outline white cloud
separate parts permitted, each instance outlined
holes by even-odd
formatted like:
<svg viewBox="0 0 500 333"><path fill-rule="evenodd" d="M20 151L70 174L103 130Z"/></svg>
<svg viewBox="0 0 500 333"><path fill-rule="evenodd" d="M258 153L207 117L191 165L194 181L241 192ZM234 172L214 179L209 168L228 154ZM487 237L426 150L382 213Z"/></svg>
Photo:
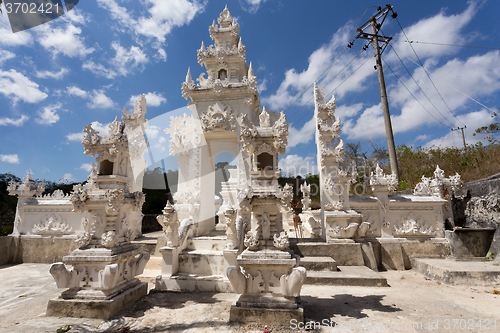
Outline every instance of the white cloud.
<svg viewBox="0 0 500 333"><path fill-rule="evenodd" d="M11 59L15 57L15 54L11 52L6 50L1 50L0 48L0 65L1 65L7 60Z"/></svg>
<svg viewBox="0 0 500 333"><path fill-rule="evenodd" d="M28 46L33 44L33 39L30 33L26 31L21 31L14 34L11 29L2 26L0 29L0 44L8 46L16 46L23 45Z"/></svg>
<svg viewBox="0 0 500 333"><path fill-rule="evenodd" d="M0 70L0 93L4 94L7 97L11 98L14 103L16 103L20 100L27 103L37 103L45 99L49 95L39 90L39 85L31 80L27 77L11 68L9 71L4 71Z"/></svg>
<svg viewBox="0 0 500 333"><path fill-rule="evenodd" d="M95 88L92 92L88 92L83 90L76 86L71 86L66 89L66 91L69 95L74 96L80 97L86 99L90 99L90 102L87 103L87 106L91 108L109 108L114 107L115 103L105 94L104 90L95 90Z"/></svg>
<svg viewBox="0 0 500 333"><path fill-rule="evenodd" d="M163 93L159 93L155 91L156 92L149 92L145 94L147 105L150 106L155 107L167 102L167 100L163 95ZM142 95L132 95L129 101L130 106L131 105L135 105L135 103L139 98Z"/></svg>
<svg viewBox="0 0 500 333"><path fill-rule="evenodd" d="M95 63L91 60L84 62L82 66L83 69L91 71L93 73L98 76L102 76L106 78L111 79L115 78L117 76L117 72L111 69L109 69L105 67L101 64L97 64Z"/></svg>
<svg viewBox="0 0 500 333"><path fill-rule="evenodd" d="M153 146L155 148L162 152L166 150L166 145L164 144L168 141L167 140L164 136L160 136L157 143Z"/></svg>
<svg viewBox="0 0 500 333"><path fill-rule="evenodd" d="M91 108L110 108L114 106L114 102L108 97L105 94L103 90L93 90L92 96L90 97L91 101L91 102L87 103L87 106Z"/></svg>
<svg viewBox="0 0 500 333"><path fill-rule="evenodd" d="M423 41L432 43L453 44L467 44L467 33L464 28L469 24L477 11L477 1L469 1L467 9L463 12L459 14L446 16L444 9L438 14L429 18L423 19L404 29L410 41ZM405 55L415 59L413 51L410 47L412 46L421 59L456 53L459 50L455 47L449 47L415 43L409 44L405 42L406 38L402 32L395 36L396 42L392 43L400 55ZM388 54L388 59L395 61L397 59L394 53Z"/></svg>
<svg viewBox="0 0 500 333"><path fill-rule="evenodd" d="M70 71L66 68L61 68L60 71L56 72L47 71L36 71L36 73L35 75L39 78L46 78L61 79L65 74L69 72Z"/></svg>
<svg viewBox="0 0 500 333"><path fill-rule="evenodd" d="M85 91L75 86L71 86L67 88L67 92L69 95L76 96L83 98L87 98L88 97L88 93Z"/></svg>
<svg viewBox="0 0 500 333"><path fill-rule="evenodd" d="M17 154L10 154L8 155L0 154L0 161L12 164L20 164L20 162Z"/></svg>
<svg viewBox="0 0 500 333"><path fill-rule="evenodd" d="M20 115L22 116L18 119L7 118L0 118L0 126L6 126L11 125L19 127L23 125L25 121L26 121L30 118L29 117L25 115Z"/></svg>
<svg viewBox="0 0 500 333"><path fill-rule="evenodd" d="M84 163L78 168L84 170L88 172L90 172L92 168L92 164L88 163Z"/></svg>
<svg viewBox="0 0 500 333"><path fill-rule="evenodd" d="M196 14L203 11L206 2L201 3L197 1L179 0L172 0L168 1L160 0L145 0L144 4L146 8L145 15L137 18L133 17L128 9L119 5L115 0L97 0L98 5L103 8L108 10L114 20L118 21L123 30L131 32L136 35L140 35L157 39L158 44L155 48L159 49L160 45L165 42L165 36L169 34L173 28L189 24Z"/></svg>
<svg viewBox="0 0 500 333"><path fill-rule="evenodd" d="M129 50L128 50L121 46L119 42L113 42L112 47L116 52L115 57L110 61L115 67L120 75L126 76L130 71L139 65L148 63L148 59L146 55L139 47L135 46L131 46Z"/></svg>
<svg viewBox="0 0 500 333"><path fill-rule="evenodd" d="M260 5L267 1L265 0L244 0L244 2L241 1L243 0L240 0L240 2L242 9L248 12L252 13L256 13L260 7Z"/></svg>
<svg viewBox="0 0 500 333"><path fill-rule="evenodd" d="M363 108L363 103L355 103L357 104L347 105L341 105L336 108L335 115L337 116L343 121L348 118L351 118L357 115Z"/></svg>
<svg viewBox="0 0 500 333"><path fill-rule="evenodd" d="M36 122L40 124L47 125L51 125L55 123L60 120L59 114L58 116L56 112L59 108L60 110L61 104L60 103L47 106L42 108L42 110L38 111L39 118L36 119Z"/></svg>
<svg viewBox="0 0 500 333"><path fill-rule="evenodd" d="M263 91L267 90L267 79L264 78L264 79L259 82L258 85L258 91L260 95Z"/></svg>
<svg viewBox="0 0 500 333"><path fill-rule="evenodd" d="M69 141L82 141L83 139L84 133L82 132L78 133L71 133L67 135L66 136Z"/></svg>
<svg viewBox="0 0 500 333"><path fill-rule="evenodd" d="M357 120L349 119L345 121L342 127L342 133L347 134L349 139L372 138L380 137L385 135L385 128L381 104L377 104L366 109L364 111Z"/></svg>
<svg viewBox="0 0 500 333"><path fill-rule="evenodd" d="M316 126L315 125L315 120L314 115L310 120L306 122L300 130L299 130L294 127L290 127L289 131L288 142L288 147L294 147L301 143L307 143L314 138L315 130Z"/></svg>
<svg viewBox="0 0 500 333"><path fill-rule="evenodd" d="M148 140L154 139L157 137L160 130L160 127L154 125L150 126L145 130Z"/></svg>
<svg viewBox="0 0 500 333"><path fill-rule="evenodd" d="M82 30L71 23L67 23L65 26L58 28L51 28L50 24L41 25L38 30L39 34L38 42L46 49L52 52L53 55L63 54L69 57L80 57L82 58L96 50L92 47L88 48L84 45L84 38L80 36Z"/></svg>
<svg viewBox="0 0 500 333"><path fill-rule="evenodd" d="M58 180L61 182L64 183L69 183L76 182L76 178L70 173L65 173L62 179Z"/></svg>
<svg viewBox="0 0 500 333"><path fill-rule="evenodd" d="M103 124L97 121L95 121L91 123L92 127L101 137L109 135L109 125L112 123ZM78 132L80 133L70 133L66 136L69 142L70 141L82 141L83 139L84 133L82 132Z"/></svg>
<svg viewBox="0 0 500 333"><path fill-rule="evenodd" d="M310 173L313 174L317 174L317 169L315 157L305 157L305 158L295 154L291 154L283 157L279 160L279 166L281 170L284 175L298 175L305 176Z"/></svg>
<svg viewBox="0 0 500 333"><path fill-rule="evenodd" d="M349 23L339 29L332 37L329 43L324 45L312 53L309 57L308 62L308 68L300 72L293 68L285 71L285 78L281 83L275 94L268 96L262 98L263 102L271 105L271 108L278 109L286 107L292 102L297 100L296 105L301 105L312 102L313 91L311 85L322 75L320 79L317 83L320 87L324 87L328 100L330 92L335 89L335 96L342 96L349 92L358 92L366 89L366 78L374 73L372 66L362 66L369 55L364 53L349 64L354 55L348 52L341 57L332 65L332 63L344 49L348 42L353 29L352 25ZM343 82L353 71L357 71L347 81ZM302 93L309 88L309 90L301 96Z"/></svg>

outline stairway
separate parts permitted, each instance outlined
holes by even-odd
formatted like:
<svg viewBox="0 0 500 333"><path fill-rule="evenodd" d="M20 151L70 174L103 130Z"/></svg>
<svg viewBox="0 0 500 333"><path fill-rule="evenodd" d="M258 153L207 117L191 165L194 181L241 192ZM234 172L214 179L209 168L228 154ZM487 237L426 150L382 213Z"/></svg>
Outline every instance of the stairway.
<svg viewBox="0 0 500 333"><path fill-rule="evenodd" d="M318 285L383 287L388 285L386 279L376 272L365 266L360 243L344 243L328 244L313 240L306 240L302 243L297 243L293 237L290 241L290 248L297 254L301 256L300 265L306 268L307 274L305 284ZM225 276L223 252L226 242L226 237L224 231L213 231L209 235L189 238L187 247L179 256L179 268L178 273L170 277L163 278L162 282L167 290L182 291L199 291L232 292L232 288L228 280ZM143 274L138 277L142 282L156 283L156 277L161 275L162 258L157 250L156 250L146 266ZM151 249L151 237L146 237L147 248ZM136 242L141 243L140 238Z"/></svg>

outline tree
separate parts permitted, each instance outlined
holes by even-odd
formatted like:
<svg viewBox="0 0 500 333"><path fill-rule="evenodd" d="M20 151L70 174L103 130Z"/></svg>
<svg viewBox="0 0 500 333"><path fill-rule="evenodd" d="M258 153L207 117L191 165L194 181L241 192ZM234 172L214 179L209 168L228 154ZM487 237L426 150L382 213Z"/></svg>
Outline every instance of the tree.
<svg viewBox="0 0 500 333"><path fill-rule="evenodd" d="M487 126L483 126L479 128L476 129L473 135L475 136L478 134L495 134L500 133L500 121L494 121ZM486 138L490 143L494 143L496 140L493 135L491 136L487 136ZM500 120L500 119L496 118L499 117L499 113L494 111L491 117L495 120Z"/></svg>

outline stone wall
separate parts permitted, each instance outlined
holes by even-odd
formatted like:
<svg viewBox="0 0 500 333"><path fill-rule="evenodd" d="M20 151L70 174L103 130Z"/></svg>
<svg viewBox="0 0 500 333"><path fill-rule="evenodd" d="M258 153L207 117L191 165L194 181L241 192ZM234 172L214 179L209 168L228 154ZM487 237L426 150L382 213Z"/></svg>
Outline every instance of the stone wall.
<svg viewBox="0 0 500 333"><path fill-rule="evenodd" d="M500 173L489 177L464 184L462 188L452 197L452 205L454 216L454 226L481 228L491 228L500 229Z"/></svg>

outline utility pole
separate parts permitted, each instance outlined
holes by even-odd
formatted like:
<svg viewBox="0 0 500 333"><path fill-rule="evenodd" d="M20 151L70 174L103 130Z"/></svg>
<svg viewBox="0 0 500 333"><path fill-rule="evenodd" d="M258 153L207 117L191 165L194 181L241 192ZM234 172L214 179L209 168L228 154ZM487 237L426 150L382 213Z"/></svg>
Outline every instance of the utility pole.
<svg viewBox="0 0 500 333"><path fill-rule="evenodd" d="M464 150L466 149L466 143L464 133L464 129L467 127L465 126L463 127L458 127L455 129L451 129L451 131L456 131L461 130L461 132L463 140Z"/></svg>
<svg viewBox="0 0 500 333"><path fill-rule="evenodd" d="M380 88L382 107L384 116L384 120L387 139L391 170L396 176L399 182L399 172L393 134L388 102L382 65L381 55L393 37L386 37L378 34L389 12L392 12L391 18L396 18L397 14L392 9L392 5L387 5L384 8L378 7L378 12L368 21L356 30L359 32L355 39L349 43L348 47L351 47L356 39L360 38L370 41L363 48L365 51L370 43L373 43L375 53L376 63L375 67L378 73L379 84ZM371 26L372 30L372 34L363 31ZM379 42L384 43L383 50L380 49ZM381 23L376 23L381 17L382 19Z"/></svg>

